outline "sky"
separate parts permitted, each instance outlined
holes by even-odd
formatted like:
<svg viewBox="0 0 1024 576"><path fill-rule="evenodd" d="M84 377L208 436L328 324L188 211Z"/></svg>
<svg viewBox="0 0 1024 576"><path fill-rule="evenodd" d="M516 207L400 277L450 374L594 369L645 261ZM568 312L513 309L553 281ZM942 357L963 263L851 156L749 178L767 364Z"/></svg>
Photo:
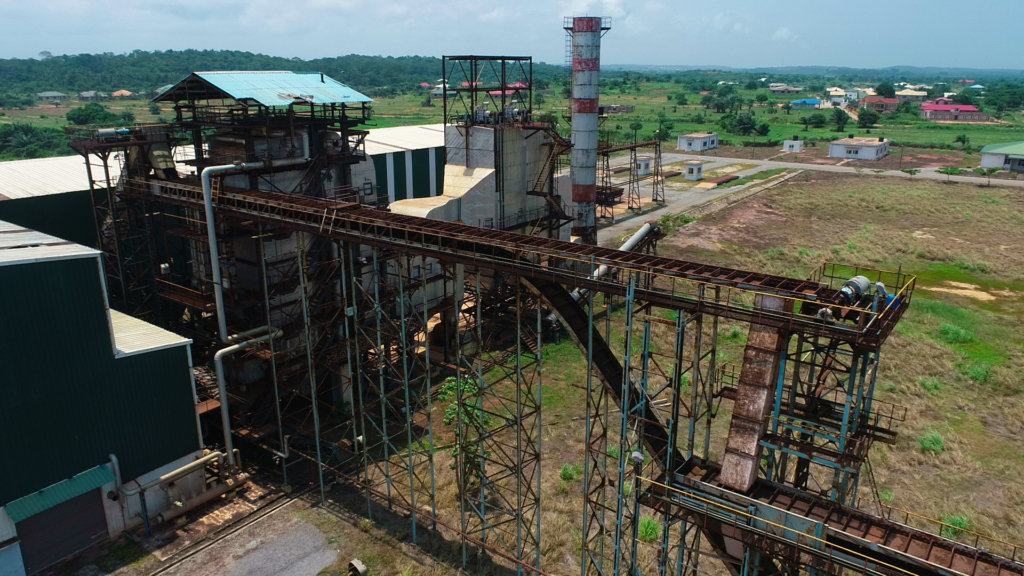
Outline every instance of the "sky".
<svg viewBox="0 0 1024 576"><path fill-rule="evenodd" d="M531 55L535 60L561 64L564 60L563 17L575 15L611 16L613 26L603 40L602 63L627 64L752 67L821 65L874 68L898 65L1021 69L1020 0L981 0L966 4L961 0L864 0L852 3L784 2L777 0L521 0L500 3L488 0L0 0L0 58L35 57L44 50L55 55L176 49L232 49L305 59L349 54L437 56L456 53Z"/></svg>

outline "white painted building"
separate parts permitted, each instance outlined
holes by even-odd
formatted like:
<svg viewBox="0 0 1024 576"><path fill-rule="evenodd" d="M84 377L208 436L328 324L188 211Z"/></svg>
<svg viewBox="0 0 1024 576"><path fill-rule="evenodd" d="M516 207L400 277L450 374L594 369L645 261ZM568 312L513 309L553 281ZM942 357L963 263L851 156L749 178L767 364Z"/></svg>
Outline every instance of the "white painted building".
<svg viewBox="0 0 1024 576"><path fill-rule="evenodd" d="M638 156L634 168L635 175L644 176L651 174L652 158L649 156Z"/></svg>
<svg viewBox="0 0 1024 576"><path fill-rule="evenodd" d="M685 167L684 178L687 180L698 181L703 179L703 161L692 160L685 163Z"/></svg>
<svg viewBox="0 0 1024 576"><path fill-rule="evenodd" d="M804 148L804 142L797 137L791 140L785 140L783 143L783 149L785 152L796 153L803 152Z"/></svg>
<svg viewBox="0 0 1024 576"><path fill-rule="evenodd" d="M702 151L717 148L719 139L717 133L705 132L699 132L677 136L677 149L684 151Z"/></svg>
<svg viewBox="0 0 1024 576"><path fill-rule="evenodd" d="M981 150L981 155L980 168L998 168L1018 172L1024 172L1024 141L1020 142L1001 144L994 144L986 146Z"/></svg>
<svg viewBox="0 0 1024 576"><path fill-rule="evenodd" d="M856 137L850 137L837 140L830 143L829 152L829 157L865 160L878 160L888 155L890 141L884 138Z"/></svg>

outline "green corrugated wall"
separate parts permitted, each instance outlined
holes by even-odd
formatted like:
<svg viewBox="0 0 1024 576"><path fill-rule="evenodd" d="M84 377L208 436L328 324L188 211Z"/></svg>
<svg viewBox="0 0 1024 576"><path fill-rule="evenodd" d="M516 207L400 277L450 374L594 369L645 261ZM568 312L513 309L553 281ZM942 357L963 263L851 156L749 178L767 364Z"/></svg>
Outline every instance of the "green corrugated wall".
<svg viewBox="0 0 1024 576"><path fill-rule="evenodd" d="M88 190L82 191L6 200L0 201L0 219L18 225L90 247L96 246L96 234L92 206Z"/></svg>
<svg viewBox="0 0 1024 576"><path fill-rule="evenodd" d="M412 174L412 182L407 182L406 164L407 160L405 152L372 155L377 185L378 198L383 201L389 197L389 184L393 184L394 194L394 200L402 200L410 198L430 197L430 158L433 153L435 162L435 187L436 195L443 194L444 167L446 158L444 147L411 150ZM392 160L393 165L394 183L389 182L387 165L389 156Z"/></svg>
<svg viewBox="0 0 1024 576"><path fill-rule="evenodd" d="M0 266L0 284L4 298L0 305L0 439L0 506L108 461L108 455L113 452L120 461L122 476L126 481L182 457L200 448L185 346L114 359L96 258Z"/></svg>

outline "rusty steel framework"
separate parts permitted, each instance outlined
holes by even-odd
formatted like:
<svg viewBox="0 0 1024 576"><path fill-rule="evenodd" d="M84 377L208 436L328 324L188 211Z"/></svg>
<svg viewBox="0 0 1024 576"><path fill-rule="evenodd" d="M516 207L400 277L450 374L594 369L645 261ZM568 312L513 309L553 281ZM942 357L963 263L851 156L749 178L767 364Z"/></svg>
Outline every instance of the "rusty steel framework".
<svg viewBox="0 0 1024 576"><path fill-rule="evenodd" d="M942 525L913 526L909 516L875 515L855 507L860 471L873 441L891 441L904 410L872 399L880 349L913 299L913 276L827 264L802 280L400 215L359 205L355 197L316 194L322 185L287 192L249 189L215 180L215 225L225 238L221 262L231 262L226 302L234 330L273 324L285 332L235 366L227 398L236 435L275 453L287 478L298 462L311 466L297 475L321 487L340 479L365 491L369 514L380 504L409 513L414 541L423 530L438 529L459 539L467 568L477 562L476 548L521 572L541 572L542 367L548 316L552 314L586 359L585 454L581 564L583 574L695 574L710 555L736 574L849 570L864 574L1023 575L1018 547L965 531L956 539L941 537ZM139 296L111 304L144 313L185 334L210 334L213 310L205 289L203 191L199 183L129 162L120 177L105 188L114 214L137 214L112 228L110 218L97 218L101 233L119 233L116 243L101 237L109 281L119 281L139 262L163 262L174 246L195 261L145 282L126 282ZM742 365L735 367L720 362L722 321L749 327ZM457 517L439 509L436 460L450 461L457 480ZM713 424L723 402L734 404L725 461L712 459ZM842 292L848 278L864 275L893 297L851 301ZM437 415L452 411L452 443L438 453ZM134 158L152 136L103 144ZM140 254L124 248L157 230L174 239L151 238ZM658 538L639 538L644 521L660 525ZM738 472L750 471L749 488L735 489ZM102 142L96 137L72 144L83 152ZM213 348L197 339L203 359Z"/></svg>

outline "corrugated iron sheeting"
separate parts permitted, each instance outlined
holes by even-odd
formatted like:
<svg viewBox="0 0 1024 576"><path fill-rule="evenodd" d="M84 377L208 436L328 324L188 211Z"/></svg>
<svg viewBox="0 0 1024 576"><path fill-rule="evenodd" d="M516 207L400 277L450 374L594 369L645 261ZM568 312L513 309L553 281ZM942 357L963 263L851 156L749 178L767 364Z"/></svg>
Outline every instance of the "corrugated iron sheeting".
<svg viewBox="0 0 1024 576"><path fill-rule="evenodd" d="M176 334L115 310L110 310L111 319L117 356L122 357L171 347L188 345L192 341Z"/></svg>
<svg viewBox="0 0 1024 576"><path fill-rule="evenodd" d="M235 100L251 100L268 107L287 106L307 100L316 104L356 104L373 102L370 98L343 84L327 76L316 72L267 71L211 71L194 73L160 95L157 100L177 99L185 95L180 87L197 78Z"/></svg>
<svg viewBox="0 0 1024 576"><path fill-rule="evenodd" d="M85 161L80 155L0 162L0 200L14 199L85 190L89 189L89 185ZM113 177L119 174L120 169L112 158L108 163ZM94 177L98 179L103 178L101 165Z"/></svg>
<svg viewBox="0 0 1024 576"><path fill-rule="evenodd" d="M105 465L100 465L67 479L42 489L39 491L14 501L6 505L6 510L12 521L16 523L50 508L95 489L115 480L113 472Z"/></svg>
<svg viewBox="0 0 1024 576"><path fill-rule="evenodd" d="M367 155L373 155L430 148L445 147L444 124L426 125L371 129L365 140L365 147Z"/></svg>
<svg viewBox="0 0 1024 576"><path fill-rule="evenodd" d="M4 287L0 313L0 436L0 468L0 504L10 502L105 462L112 452L119 458L123 479L131 479L189 454L199 448L186 346L179 346L115 359L96 257L13 266L0 266L0 286Z"/></svg>

